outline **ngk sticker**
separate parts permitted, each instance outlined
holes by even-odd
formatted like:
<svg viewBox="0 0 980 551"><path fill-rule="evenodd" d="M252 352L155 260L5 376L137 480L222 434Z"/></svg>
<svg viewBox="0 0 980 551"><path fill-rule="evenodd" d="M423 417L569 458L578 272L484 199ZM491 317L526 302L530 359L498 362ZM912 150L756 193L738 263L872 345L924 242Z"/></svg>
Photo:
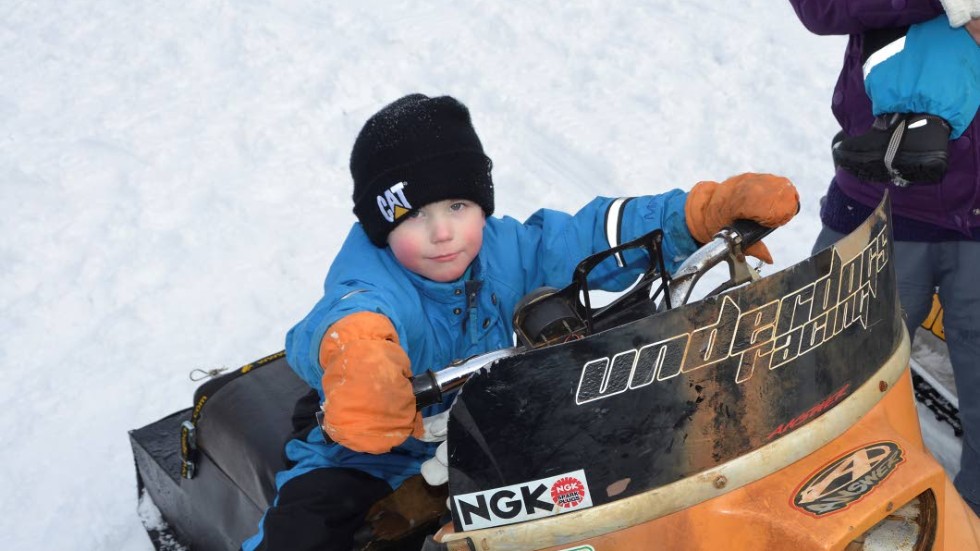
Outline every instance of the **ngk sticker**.
<svg viewBox="0 0 980 551"><path fill-rule="evenodd" d="M485 491L453 496L454 513L463 530L470 530L510 524L537 519L590 507L593 505L584 470L578 470L573 472L528 482Z"/></svg>
<svg viewBox="0 0 980 551"><path fill-rule="evenodd" d="M586 494L584 484L578 478L570 477L563 477L554 483L551 487L551 497L553 502L559 506L567 509L577 507L584 501Z"/></svg>

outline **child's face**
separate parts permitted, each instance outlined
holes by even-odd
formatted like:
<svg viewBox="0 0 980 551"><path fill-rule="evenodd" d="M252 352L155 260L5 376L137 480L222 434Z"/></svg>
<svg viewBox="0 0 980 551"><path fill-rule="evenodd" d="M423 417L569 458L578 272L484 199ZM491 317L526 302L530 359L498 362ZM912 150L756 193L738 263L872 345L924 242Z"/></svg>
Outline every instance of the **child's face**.
<svg viewBox="0 0 980 551"><path fill-rule="evenodd" d="M460 278L481 249L485 218L482 208L474 202L467 200L450 199L431 203L413 212L388 235L388 242L397 260L405 267L415 273L437 282L449 282Z"/></svg>

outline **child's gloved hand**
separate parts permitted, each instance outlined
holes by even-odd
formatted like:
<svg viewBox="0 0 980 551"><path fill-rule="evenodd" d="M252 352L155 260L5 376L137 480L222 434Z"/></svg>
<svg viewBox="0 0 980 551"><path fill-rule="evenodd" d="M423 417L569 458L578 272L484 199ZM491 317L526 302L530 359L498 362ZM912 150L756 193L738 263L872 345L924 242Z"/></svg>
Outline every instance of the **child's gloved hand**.
<svg viewBox="0 0 980 551"><path fill-rule="evenodd" d="M429 417L422 418L423 428L423 434L416 437L420 440L427 442L443 442L447 439L448 433L448 429L449 409Z"/></svg>
<svg viewBox="0 0 980 551"><path fill-rule="evenodd" d="M700 243L708 243L718 231L738 219L749 219L768 227L778 227L788 222L799 211L799 197L795 186L786 178L770 174L746 173L728 179L721 183L707 181L699 182L689 192L685 206L686 223L693 238ZM746 249L745 253L771 264L773 260L770 253L763 243L759 242Z"/></svg>
<svg viewBox="0 0 980 551"><path fill-rule="evenodd" d="M369 312L359 312L342 318L327 330L321 343L319 360L324 372L322 379L325 398L322 408L324 415L323 428L334 441L352 450L377 454L384 453L401 444L411 435L421 436L424 432L422 417L416 410L416 403L409 378L411 374L409 357L400 346L396 330L388 318L380 314Z"/></svg>
<svg viewBox="0 0 980 551"><path fill-rule="evenodd" d="M421 473L426 482L432 486L438 486L444 484L448 481L448 456L447 445L449 409L433 416L423 418L424 434L418 438L423 441L430 442L442 442L437 448L435 456L422 463L421 468Z"/></svg>
<svg viewBox="0 0 980 551"><path fill-rule="evenodd" d="M421 473L426 482L431 486L438 486L444 484L448 481L448 457L447 442L443 441L436 449L436 453L434 457L422 463L421 468Z"/></svg>

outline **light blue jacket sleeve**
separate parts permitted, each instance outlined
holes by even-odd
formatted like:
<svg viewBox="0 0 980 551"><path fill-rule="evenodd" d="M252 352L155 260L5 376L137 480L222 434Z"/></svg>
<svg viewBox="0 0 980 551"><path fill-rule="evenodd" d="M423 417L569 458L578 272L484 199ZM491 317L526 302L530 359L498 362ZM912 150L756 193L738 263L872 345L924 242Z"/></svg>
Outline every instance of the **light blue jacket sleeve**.
<svg viewBox="0 0 980 551"><path fill-rule="evenodd" d="M539 210L524 223L520 238L515 239L515 250L520 251L520 268L524 273L526 290L544 285L563 287L569 283L574 269L579 262L588 256L633 240L656 229L664 231L663 251L666 269L671 272L698 247L687 229L684 210L687 194L678 189L663 194L622 199L598 197L589 203L574 215L546 209ZM589 279L600 283L599 287L606 290L620 290L632 283L649 264L645 252L638 248L623 255L624 266L618 266L614 258L608 259L594 269Z"/></svg>
<svg viewBox="0 0 980 551"><path fill-rule="evenodd" d="M323 397L322 386L322 369L319 364L319 346L327 329L345 316L359 312L375 312L383 314L392 321L403 347L408 351L408 344L404 325L393 297L407 290L398 288L411 284L387 272L400 270L385 251L372 245L359 226L355 224L331 266L324 284L324 294L306 317L298 323L287 333L285 345L287 361L294 371Z"/></svg>
<svg viewBox="0 0 980 551"><path fill-rule="evenodd" d="M323 337L329 327L347 315L359 312L367 311L383 313L386 302L382 294L365 282L351 281L337 287L319 300L310 313L287 333L286 346L287 362L300 377L323 396L321 380L323 373L319 363L319 347Z"/></svg>

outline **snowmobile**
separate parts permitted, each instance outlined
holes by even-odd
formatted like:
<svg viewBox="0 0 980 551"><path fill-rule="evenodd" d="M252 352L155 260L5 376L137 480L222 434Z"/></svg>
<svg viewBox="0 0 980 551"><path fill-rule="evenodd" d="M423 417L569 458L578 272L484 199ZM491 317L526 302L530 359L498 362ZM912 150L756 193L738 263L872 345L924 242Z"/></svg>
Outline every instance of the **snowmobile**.
<svg viewBox="0 0 980 551"><path fill-rule="evenodd" d="M742 224L723 230L671 274L664 273L660 231L581 261L566 289L541 289L527 296L514 312L518 345L418 375L413 382L419 407L452 397L448 429L448 485L431 487L415 476L369 510L355 549L604 551L633 549L980 550L980 522L922 443L909 369L909 338L901 318L891 255L891 228L887 198L863 225L833 246L789 268L761 279L741 252L769 230ZM256 530L258 520L275 497L274 474L288 466L281 452L287 439L315 428L316 399L278 353L207 381L195 393L193 405L130 433L142 509L157 508L160 516L143 521L156 549L235 549ZM591 272L600 263L621 261L624 250L643 248L651 264L630 290L599 307ZM713 267L728 264L728 281L696 301L692 290Z"/></svg>

